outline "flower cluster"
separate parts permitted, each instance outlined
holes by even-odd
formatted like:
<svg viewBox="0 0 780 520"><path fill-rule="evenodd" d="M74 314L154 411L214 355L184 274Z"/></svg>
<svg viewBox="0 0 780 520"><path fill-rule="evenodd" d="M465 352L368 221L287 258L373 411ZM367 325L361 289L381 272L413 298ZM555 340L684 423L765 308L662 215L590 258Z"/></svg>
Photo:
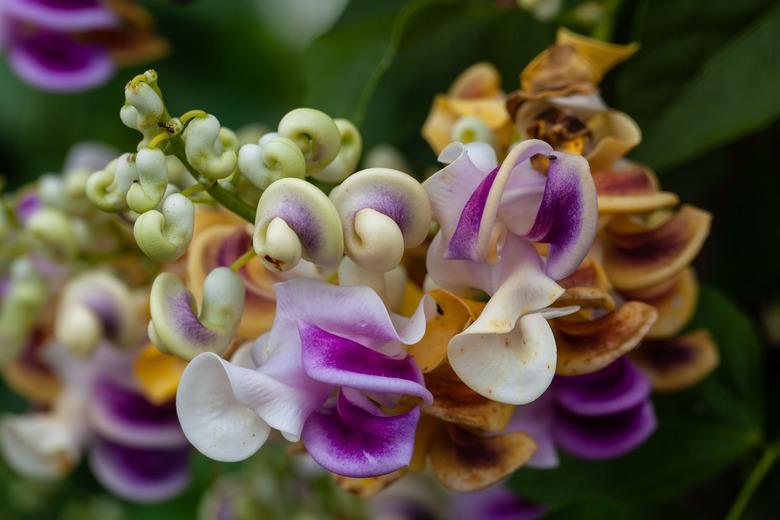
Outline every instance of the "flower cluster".
<svg viewBox="0 0 780 520"><path fill-rule="evenodd" d="M62 92L85 90L106 82L112 75L117 65L130 65L158 58L167 51L167 43L154 33L151 15L133 0L57 0L3 0L0 4L0 49L4 49L12 68L21 79L39 89Z"/></svg>
<svg viewBox="0 0 780 520"><path fill-rule="evenodd" d="M163 410L130 403L133 389L158 404L173 396L183 436L200 452L221 462L247 459L273 438L281 437L333 474L340 487L367 497L409 473L428 470L450 491L485 489L523 466L555 467L559 450L587 460L617 457L640 446L657 427L650 392L676 390L698 382L717 366L717 350L705 330L678 337L696 305L697 284L690 265L709 231L710 215L661 190L653 171L624 157L642 136L631 118L606 106L597 87L606 71L632 54L634 47L604 44L562 30L555 45L538 56L522 73L520 90L505 96L493 66L483 63L466 70L447 95L437 96L423 132L444 165L422 182L395 168L397 155L376 152L360 168L361 134L352 123L303 107L284 115L273 131L260 135L226 128L214 114L198 109L172 115L153 69L128 82L120 120L142 136L136 149L59 182L73 189L48 189L46 179L29 196L22 194L7 213L21 237L31 237L72 266L88 259L101 236L120 241L107 251L114 267L129 241L149 260L144 280L123 284L103 273L65 273L63 285L50 288L61 301L52 331L59 344L88 359L92 376L81 378L81 395L96 384L107 401L91 416L100 461L93 466L111 488L128 459L108 456L106 446L126 448L134 417L156 409L154 428L170 426ZM45 307L47 290L31 252L13 264L0 317L0 331L15 348L6 358L15 360L41 325L28 319ZM130 353L136 371L132 384L107 389L100 363L107 344ZM179 431L173 428L143 448L168 451L157 460L182 459ZM84 197L105 213L93 219L74 211L96 212L54 197L69 193ZM173 462L154 475L174 489L183 475ZM109 410L119 401L134 411L129 418ZM11 421L8 440L18 439L19 427ZM122 421L123 429L110 427L108 417ZM137 352L147 340L156 347Z"/></svg>

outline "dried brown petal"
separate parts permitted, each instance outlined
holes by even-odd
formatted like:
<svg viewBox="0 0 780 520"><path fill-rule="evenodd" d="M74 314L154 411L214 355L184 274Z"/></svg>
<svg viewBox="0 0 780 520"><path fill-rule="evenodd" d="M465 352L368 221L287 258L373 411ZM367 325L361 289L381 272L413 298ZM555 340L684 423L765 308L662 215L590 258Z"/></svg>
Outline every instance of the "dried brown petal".
<svg viewBox="0 0 780 520"><path fill-rule="evenodd" d="M652 340L643 342L640 348L631 354L631 358L650 378L655 389L659 391L677 391L691 386L699 382L716 368L719 362L719 356L717 347L707 330L698 330L681 337L663 340Z"/></svg>

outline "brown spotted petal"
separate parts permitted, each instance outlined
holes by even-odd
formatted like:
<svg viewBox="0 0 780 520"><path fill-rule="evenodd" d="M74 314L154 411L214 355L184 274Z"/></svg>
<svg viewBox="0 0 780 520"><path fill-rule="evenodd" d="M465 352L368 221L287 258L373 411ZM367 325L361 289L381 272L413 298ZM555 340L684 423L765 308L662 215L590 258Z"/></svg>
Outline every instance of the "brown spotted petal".
<svg viewBox="0 0 780 520"><path fill-rule="evenodd" d="M429 293L437 305L437 313L427 324L425 334L421 341L408 347L408 352L422 372L426 373L435 369L446 359L448 342L456 335L460 333L474 321L475 314L466 301L445 290L436 289Z"/></svg>
<svg viewBox="0 0 780 520"><path fill-rule="evenodd" d="M607 232L610 243L605 252L604 267L611 282L619 290L633 290L645 288L659 283L677 274L690 264L699 252L709 232L712 217L710 213L689 205L684 205L676 214L654 229L632 233L617 233L608 228Z"/></svg>
<svg viewBox="0 0 780 520"><path fill-rule="evenodd" d="M497 432L503 430L507 425L514 410L514 406L489 400L470 389L460 380L447 363L425 375L425 387L433 394L434 400L432 404L423 407L424 412L445 421L455 423L470 428L488 432Z"/></svg>
<svg viewBox="0 0 780 520"><path fill-rule="evenodd" d="M553 304L558 307L575 306L586 308L602 308L610 311L615 308L615 303L610 293L610 285L602 266L595 258L589 255L571 275L559 281L559 285L565 289L565 293Z"/></svg>
<svg viewBox="0 0 780 520"><path fill-rule="evenodd" d="M431 444L430 459L433 470L440 482L449 489L456 491L474 491L488 487L511 473L528 462L536 449L536 445L530 436L523 432L519 432L487 437L477 435L452 425L446 425L444 433Z"/></svg>
<svg viewBox="0 0 780 520"><path fill-rule="evenodd" d="M622 214L643 213L676 206L679 200L675 194L668 192L660 192L658 188L658 182L654 174L648 169L634 163L628 163L624 167L594 171L593 177L598 197L599 214Z"/></svg>
<svg viewBox="0 0 780 520"><path fill-rule="evenodd" d="M696 384L714 370L720 362L717 347L707 330L698 330L689 334L676 338L645 341L640 348L633 352L631 358L651 379L654 389L661 391L678 391Z"/></svg>
<svg viewBox="0 0 780 520"><path fill-rule="evenodd" d="M587 374L602 369L637 346L647 333L658 315L652 306L639 302L627 302L616 310L596 320L583 322L571 322L555 320L555 332L558 351L557 374L568 376Z"/></svg>
<svg viewBox="0 0 780 520"><path fill-rule="evenodd" d="M206 277L211 271L219 267L228 267L241 256L252 248L251 237L245 224L215 224L205 229L193 239L187 259L187 286L197 301L202 301L202 291ZM238 331L239 335L246 338L254 338L271 329L275 313L275 300L273 285L278 280L264 267L259 259L254 258L238 271L246 288L246 297L243 314Z"/></svg>
<svg viewBox="0 0 780 520"><path fill-rule="evenodd" d="M362 498L371 498L398 480L406 474L408 470L403 468L387 474L374 477L359 478L353 477L347 477L335 474L331 474L337 485L343 490Z"/></svg>
<svg viewBox="0 0 780 520"><path fill-rule="evenodd" d="M593 148L585 154L592 170L598 170L608 168L617 160L621 158L629 151L639 144L642 136L639 127L633 119L624 113L614 110L608 110L592 116L586 123L592 135L593 143Z"/></svg>
<svg viewBox="0 0 780 520"><path fill-rule="evenodd" d="M670 338L678 334L690 319L695 311L699 289L694 270L691 268L687 268L677 275L659 284L639 290L623 292L623 296L628 300L641 301L652 305L658 313L658 318L651 328L647 335L648 339Z"/></svg>

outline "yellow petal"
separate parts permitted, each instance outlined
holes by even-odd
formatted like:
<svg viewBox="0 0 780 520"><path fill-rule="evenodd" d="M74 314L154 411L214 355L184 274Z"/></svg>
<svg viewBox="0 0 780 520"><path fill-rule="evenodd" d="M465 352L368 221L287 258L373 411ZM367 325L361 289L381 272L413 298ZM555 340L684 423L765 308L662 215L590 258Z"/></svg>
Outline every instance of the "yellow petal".
<svg viewBox="0 0 780 520"><path fill-rule="evenodd" d="M411 281L407 281L400 307L398 313L403 316L410 317L414 314L423 296L422 290L420 288L417 284Z"/></svg>
<svg viewBox="0 0 780 520"><path fill-rule="evenodd" d="M698 285L693 268L687 268L677 275L657 285L634 291L627 291L622 294L629 300L641 301L652 305L658 313L658 318L651 328L647 335L648 339L670 338L678 334L691 318L695 310L698 298Z"/></svg>
<svg viewBox="0 0 780 520"><path fill-rule="evenodd" d="M573 46L589 63L598 83L605 74L621 62L631 57L639 48L639 43L632 43L623 45L606 42L586 37L575 33L565 28L559 28L556 37L556 44Z"/></svg>
<svg viewBox="0 0 780 520"><path fill-rule="evenodd" d="M458 117L450 108L447 96L441 95L437 95L434 100L431 110L421 130L421 134L437 155L451 142L452 129L457 121Z"/></svg>
<svg viewBox="0 0 780 520"><path fill-rule="evenodd" d="M698 254L709 232L712 217L710 213L685 204L675 215L656 228L635 233L618 233L608 226L607 231L609 242L605 250L604 267L608 277L616 289L629 291L645 288L662 282L677 274L690 264Z"/></svg>
<svg viewBox="0 0 780 520"><path fill-rule="evenodd" d="M388 474L375 477L361 478L346 477L341 475L331 474L337 485L343 490L362 498L368 498L372 497L399 479L409 471L405 468L403 468Z"/></svg>
<svg viewBox="0 0 780 520"><path fill-rule="evenodd" d="M134 373L143 394L150 402L161 405L175 397L179 380L188 362L176 357L164 354L152 345L147 345L139 354L134 363Z"/></svg>
<svg viewBox="0 0 780 520"><path fill-rule="evenodd" d="M554 321L558 357L556 371L558 375L579 375L594 372L605 367L637 346L645 336L656 319L657 313L652 306L639 302L627 302L616 310L596 320L584 322L569 322L561 320Z"/></svg>
<svg viewBox="0 0 780 520"><path fill-rule="evenodd" d="M505 428L512 416L514 406L489 400L470 389L460 380L450 366L446 363L425 375L425 385L435 398L432 405L424 406L424 412L434 417L470 428L486 432L499 432Z"/></svg>
<svg viewBox="0 0 780 520"><path fill-rule="evenodd" d="M452 98L448 100L449 108L460 117L474 117L480 120L488 127L494 131L509 123L509 116L506 110L503 97L493 97L495 98L475 99L462 99Z"/></svg>
<svg viewBox="0 0 780 520"><path fill-rule="evenodd" d="M536 450L536 444L528 434L519 432L487 437L477 435L452 425L445 427L447 435L440 435L431 445L430 458L432 467L438 479L446 488L456 491L475 491L490 486L513 472L528 462Z"/></svg>
<svg viewBox="0 0 780 520"><path fill-rule="evenodd" d="M500 92L501 77L498 71L492 64L485 62L481 62L471 66L462 72L454 82L448 92L449 96L457 98L482 98L494 96Z"/></svg>
<svg viewBox="0 0 780 520"><path fill-rule="evenodd" d="M716 368L719 362L718 349L707 330L698 330L684 336L671 339L647 341L638 349L631 354L631 359L650 377L655 389L659 391L677 391L691 386L699 382Z"/></svg>
<svg viewBox="0 0 780 520"><path fill-rule="evenodd" d="M640 143L642 135L641 131L635 121L627 115L621 112L613 110L609 110L597 114L590 118L586 123L592 135L593 148L586 155L592 171L597 171L609 168L615 162Z"/></svg>
<svg viewBox="0 0 780 520"><path fill-rule="evenodd" d="M427 373L439 366L447 358L447 347L450 339L464 330L473 320L475 316L466 301L447 291L437 289L429 293L437 303L437 313L427 324L425 334L421 341L408 347L408 352L423 373Z"/></svg>

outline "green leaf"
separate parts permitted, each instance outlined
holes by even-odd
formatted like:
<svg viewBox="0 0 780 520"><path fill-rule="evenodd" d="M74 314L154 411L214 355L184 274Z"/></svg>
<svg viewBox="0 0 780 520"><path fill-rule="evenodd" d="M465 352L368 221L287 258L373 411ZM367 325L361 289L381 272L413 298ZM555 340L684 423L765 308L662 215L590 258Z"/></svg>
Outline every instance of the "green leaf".
<svg viewBox="0 0 780 520"><path fill-rule="evenodd" d="M646 504L673 499L687 489L716 475L762 441L763 413L761 403L762 387L757 336L749 320L724 296L715 289L705 288L701 292L700 304L691 326L709 328L718 344L721 355L721 365L711 376L695 387L679 393L653 396L660 428L643 446L628 455L614 460L589 462L563 455L561 465L553 470L521 470L511 478L511 486L522 496L547 504L560 505L572 500L602 497L628 504Z"/></svg>
<svg viewBox="0 0 780 520"><path fill-rule="evenodd" d="M692 9L692 5L701 6L701 2L682 1L673 5L669 2L653 2L648 9L656 25L662 23L677 29L676 33L660 38L648 29L644 34L649 40L632 66L624 71L625 79L621 78L619 105L638 117L645 134L644 141L637 151L636 157L659 169L665 169L695 157L714 148L764 128L780 116L780 97L776 93L780 78L780 63L776 58L780 42L780 4L766 11L761 8L767 3L762 1L740 2L725 6L720 2L702 7L702 12ZM694 15L711 21L706 25L686 24ZM734 28L735 21L744 20L747 12L752 14L747 24Z"/></svg>

